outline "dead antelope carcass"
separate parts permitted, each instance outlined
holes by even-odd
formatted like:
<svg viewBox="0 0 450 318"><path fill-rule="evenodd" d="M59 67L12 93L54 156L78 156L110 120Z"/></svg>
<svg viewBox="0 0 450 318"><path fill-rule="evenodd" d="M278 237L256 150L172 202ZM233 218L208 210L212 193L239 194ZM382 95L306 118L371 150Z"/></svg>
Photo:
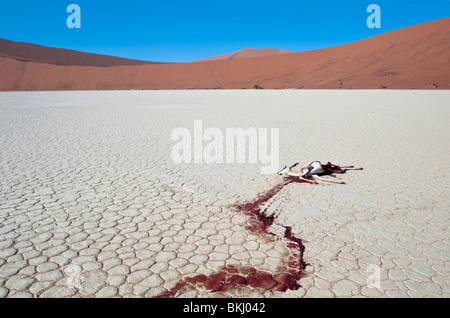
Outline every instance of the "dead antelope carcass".
<svg viewBox="0 0 450 318"><path fill-rule="evenodd" d="M356 168L353 166L340 166L332 164L329 161L326 165L318 161L314 161L308 166L300 169L299 172L291 170L296 167L300 163L296 163L288 168L286 165L283 169L278 172L279 175L287 175L292 176L313 184L318 183L314 180L317 180L340 184L346 184L342 181L336 181L324 179L318 176L325 175L331 175L335 173L341 174L346 172L348 170L363 170L363 168Z"/></svg>

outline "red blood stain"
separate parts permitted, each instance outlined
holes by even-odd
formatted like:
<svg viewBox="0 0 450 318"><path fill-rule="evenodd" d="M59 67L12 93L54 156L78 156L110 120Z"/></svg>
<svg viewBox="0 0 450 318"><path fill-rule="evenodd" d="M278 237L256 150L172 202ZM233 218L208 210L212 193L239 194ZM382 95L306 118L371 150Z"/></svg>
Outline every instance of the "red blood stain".
<svg viewBox="0 0 450 318"><path fill-rule="evenodd" d="M246 228L248 231L273 235L275 235L267 230L275 222L275 216L274 214L267 216L264 209L263 211L260 206L266 203L282 190L287 185L294 182L299 183L304 183L305 181L295 177L285 177L284 181L258 197L255 201L248 203L235 205L235 208L239 211L251 217L249 224ZM298 263L302 270L308 265L303 260L304 246L301 239L294 236L290 227L282 226L285 230L284 237L289 241L288 248L299 251L299 256Z"/></svg>
<svg viewBox="0 0 450 318"><path fill-rule="evenodd" d="M175 287L168 291L157 296L157 298L166 298L175 297L178 292L183 288L187 286L193 286L200 284L212 292L224 291L244 286L248 286L256 288L261 288L266 290L277 291L297 290L300 286L299 281L307 264L303 261L303 254L305 249L301 239L294 236L290 227L280 225L285 229L284 238L290 242L286 245L292 251L292 256L286 260L285 266L279 268L273 273L258 270L252 267L244 266L246 267L227 266L219 271L208 276L200 275L186 278L177 283ZM303 181L297 178L291 177L286 177L284 181L263 194L259 195L256 200L242 204L237 204L233 206L237 211L249 216L249 224L245 227L250 232L262 235L269 235L273 236L276 235L268 231L275 221L275 215L266 215L260 206L266 203L282 190L287 185L294 182L302 183Z"/></svg>

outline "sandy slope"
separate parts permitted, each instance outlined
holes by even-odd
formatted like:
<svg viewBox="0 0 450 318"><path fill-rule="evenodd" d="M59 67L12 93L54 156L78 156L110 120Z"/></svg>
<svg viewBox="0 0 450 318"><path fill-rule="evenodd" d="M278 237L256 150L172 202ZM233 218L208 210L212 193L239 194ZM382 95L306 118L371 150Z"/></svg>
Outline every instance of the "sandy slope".
<svg viewBox="0 0 450 318"><path fill-rule="evenodd" d="M235 52L208 58L200 60L203 61L214 61L221 60L234 59L251 58L265 56L271 56L276 55L293 53L292 51L284 49L263 48L263 49L245 48Z"/></svg>
<svg viewBox="0 0 450 318"><path fill-rule="evenodd" d="M23 62L8 58L0 58L0 90L92 90L115 89L160 89L251 88L257 85L267 88L383 88L420 89L437 87L443 89L450 89L450 17L397 30L345 45L325 49L289 54L243 59L171 64L108 67L62 66Z"/></svg>
<svg viewBox="0 0 450 318"><path fill-rule="evenodd" d="M0 57L14 59L23 62L27 62L51 64L65 66L96 66L103 67L125 65L136 65L155 64L155 62L142 61L111 56L88 53L65 49L48 47L29 43L11 41L4 39L0 39Z"/></svg>

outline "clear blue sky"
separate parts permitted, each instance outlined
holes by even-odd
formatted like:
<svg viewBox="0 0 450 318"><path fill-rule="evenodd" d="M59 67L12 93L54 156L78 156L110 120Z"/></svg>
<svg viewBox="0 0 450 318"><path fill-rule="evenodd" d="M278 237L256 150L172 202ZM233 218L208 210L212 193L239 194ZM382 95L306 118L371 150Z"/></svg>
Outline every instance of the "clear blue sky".
<svg viewBox="0 0 450 318"><path fill-rule="evenodd" d="M189 1L171 0L129 0L125 1L83 0L10 0L0 3L0 37L15 41L30 42L43 45L152 61L186 62L231 52L247 47L260 48L270 47L300 51L339 45L404 27L450 16L450 0L271 0L193 0ZM365 23L369 15L366 11L368 4L378 4L381 8L381 29L369 29ZM69 15L66 11L68 5L74 3L81 7L81 29L69 29L65 23Z"/></svg>

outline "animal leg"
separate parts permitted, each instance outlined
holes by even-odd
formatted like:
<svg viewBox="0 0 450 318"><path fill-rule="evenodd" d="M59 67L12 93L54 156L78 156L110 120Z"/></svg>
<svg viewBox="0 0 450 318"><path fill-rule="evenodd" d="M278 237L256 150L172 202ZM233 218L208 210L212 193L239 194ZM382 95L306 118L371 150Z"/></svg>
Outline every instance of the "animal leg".
<svg viewBox="0 0 450 318"><path fill-rule="evenodd" d="M356 168L353 166L339 166L342 168L348 170L363 170L363 168Z"/></svg>
<svg viewBox="0 0 450 318"><path fill-rule="evenodd" d="M316 184L318 183L312 180L307 179L303 177L299 176L299 179L307 182L312 184Z"/></svg>
<svg viewBox="0 0 450 318"><path fill-rule="evenodd" d="M336 181L324 179L319 177L320 176L314 175L312 177L319 180L326 182L334 183L339 184L345 184L345 182L341 181Z"/></svg>

